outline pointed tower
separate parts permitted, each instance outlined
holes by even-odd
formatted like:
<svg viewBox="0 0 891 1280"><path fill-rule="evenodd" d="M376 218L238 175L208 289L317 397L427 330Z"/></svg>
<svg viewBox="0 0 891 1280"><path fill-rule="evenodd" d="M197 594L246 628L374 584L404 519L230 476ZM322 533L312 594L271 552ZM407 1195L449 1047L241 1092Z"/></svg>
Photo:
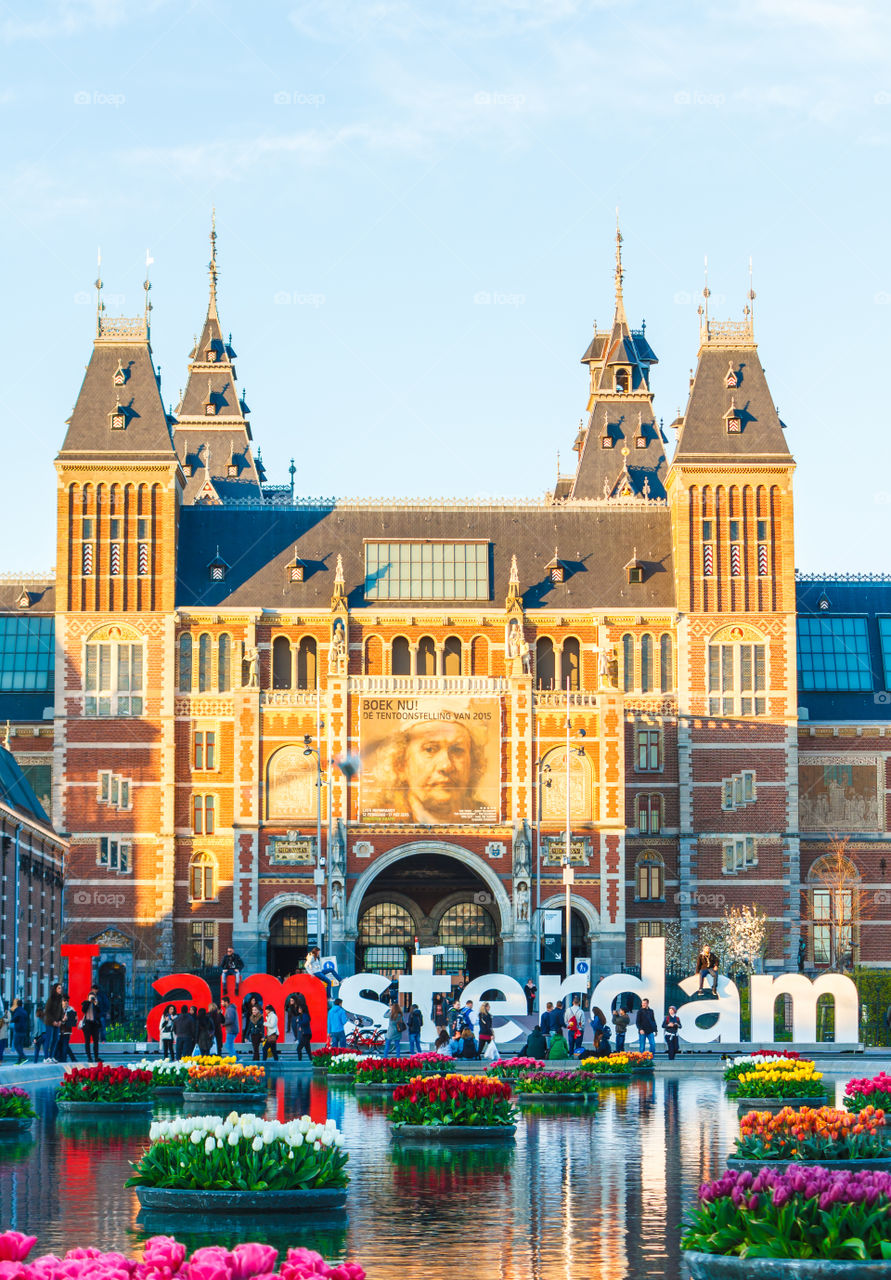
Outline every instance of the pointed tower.
<svg viewBox="0 0 891 1280"><path fill-rule="evenodd" d="M682 832L699 832L680 839L680 880L692 890L682 898L681 915L689 935L713 913L699 907L699 886L721 884L724 907L759 903L776 923L798 918L798 875L796 638L792 479L795 465L758 355L750 304L741 321L715 322L708 317L708 287L701 316L698 360L685 411L678 420L679 440L668 474L678 616L679 788ZM777 923L790 964L798 940L784 923ZM742 799L736 779L745 777Z"/></svg>
<svg viewBox="0 0 891 1280"><path fill-rule="evenodd" d="M187 504L204 503L217 504L231 501L250 500L262 501L261 473L253 454L248 405L238 390L234 362L236 354L229 339L224 341L217 309L218 274L215 221L214 214L210 236L211 248L209 306L200 337L190 355L186 387L177 410L174 440L186 479L185 500Z"/></svg>
<svg viewBox="0 0 891 1280"><path fill-rule="evenodd" d="M665 470L664 438L653 412L653 395L650 389L650 368L658 361L646 338L644 325L639 331L629 329L623 295L622 235L616 226L615 300L614 317L611 329L596 332L581 362L588 365L590 381L587 418L582 420L573 448L579 453L576 474L564 493L556 492L556 498L665 498Z"/></svg>

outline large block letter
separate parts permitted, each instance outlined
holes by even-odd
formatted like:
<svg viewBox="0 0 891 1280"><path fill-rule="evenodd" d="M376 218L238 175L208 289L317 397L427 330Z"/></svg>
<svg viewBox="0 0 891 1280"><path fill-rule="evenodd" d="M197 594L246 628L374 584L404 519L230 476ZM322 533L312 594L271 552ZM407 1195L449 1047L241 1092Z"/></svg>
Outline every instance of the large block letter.
<svg viewBox="0 0 891 1280"><path fill-rule="evenodd" d="M751 979L751 1038L753 1042L774 1042L774 1005L778 996L788 994L792 1001L793 1043L814 1043L816 1039L816 1006L820 995L833 996L835 1009L835 1043L856 1044L859 1038L858 995L856 986L852 980L841 974L827 973L812 981L802 974L787 974L772 977L768 975L753 975Z"/></svg>
<svg viewBox="0 0 891 1280"><path fill-rule="evenodd" d="M292 975L281 982L270 974L260 973L242 979L240 994L242 1001L251 994L256 994L266 1007L271 1004L277 1014L280 1040L284 1041L286 1023L284 1007L287 996L300 991L305 997L311 1021L311 1037L313 1042L325 1043L327 1039L327 989L320 979L307 975Z"/></svg>
<svg viewBox="0 0 891 1280"><path fill-rule="evenodd" d="M167 975L155 981L152 985L159 995L168 997L152 1008L147 1017L147 1035L149 1040L158 1040L161 1016L169 1004L174 1004L178 1009L181 1004L194 1004L198 1007L207 1009L213 998L207 982L197 976L187 973Z"/></svg>
<svg viewBox="0 0 891 1280"><path fill-rule="evenodd" d="M499 991L504 998L499 1000L490 1000L490 1011L493 1017L509 1019L502 1024L494 1028L494 1040L509 1041L524 1034L522 1026L511 1019L513 1015L525 1015L527 1006L525 994L520 984L514 979L505 975L492 973L482 976L471 981L463 990L461 998L463 1004L470 999L474 1001L474 1009L478 1012L481 999L486 991Z"/></svg>
<svg viewBox="0 0 891 1280"><path fill-rule="evenodd" d="M717 998L693 999L676 1010L681 1023L680 1038L691 1044L703 1044L721 1041L728 1043L740 1043L740 1006L739 993L735 983L723 975L718 975L717 986ZM698 987L698 979L692 976L682 980L679 985L686 995L693 996ZM706 1028L698 1026L697 1019L707 1014L718 1015L715 1025Z"/></svg>
<svg viewBox="0 0 891 1280"><path fill-rule="evenodd" d="M60 949L62 957L67 958L68 964L67 990L70 1004L80 1020L82 1002L87 998L92 984L92 961L100 955L100 948L95 944L62 944ZM83 1031L76 1027L71 1034L71 1043L83 1043Z"/></svg>

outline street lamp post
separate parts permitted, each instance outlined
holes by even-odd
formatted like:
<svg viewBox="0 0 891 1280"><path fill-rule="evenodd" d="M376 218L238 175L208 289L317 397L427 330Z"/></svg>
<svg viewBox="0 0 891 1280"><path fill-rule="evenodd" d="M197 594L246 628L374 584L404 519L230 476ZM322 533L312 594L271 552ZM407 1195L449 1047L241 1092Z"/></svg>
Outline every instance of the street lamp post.
<svg viewBox="0 0 891 1280"><path fill-rule="evenodd" d="M565 751L566 773L565 841L562 863L565 898L566 977L571 978L573 970L571 927L571 891L574 880L574 871L571 861L571 761L573 751L580 756L584 756L584 749L580 747L572 749L570 709L570 681L567 677L566 686L566 744ZM585 730L581 728L578 732L581 739L585 737Z"/></svg>
<svg viewBox="0 0 891 1280"><path fill-rule="evenodd" d="M543 775L551 773L551 766L539 758L535 763L537 774L536 835L535 847L536 851L536 896L535 900L536 916L536 924L535 935L537 948L535 966L537 979L539 984L541 980L542 913L541 908L541 839L542 799ZM550 777L546 785L550 786Z"/></svg>
<svg viewBox="0 0 891 1280"><path fill-rule="evenodd" d="M317 798L316 811L317 815L316 848L316 858L314 870L314 881L316 889L316 940L321 952L324 946L324 927L322 911L322 887L325 877L321 848L322 810L322 796L323 778L320 747L311 745L311 736L307 734L304 738L304 757L314 756L316 760L317 775L316 782Z"/></svg>

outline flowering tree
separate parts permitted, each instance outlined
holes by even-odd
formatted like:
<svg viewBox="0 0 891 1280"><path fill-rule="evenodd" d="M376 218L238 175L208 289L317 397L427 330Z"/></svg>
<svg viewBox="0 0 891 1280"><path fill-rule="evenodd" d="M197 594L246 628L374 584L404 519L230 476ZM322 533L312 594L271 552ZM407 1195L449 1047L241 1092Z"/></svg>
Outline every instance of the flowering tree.
<svg viewBox="0 0 891 1280"><path fill-rule="evenodd" d="M768 923L766 915L760 907L754 906L733 907L726 911L721 926L721 944L728 973L750 974L757 971L765 953L768 934Z"/></svg>

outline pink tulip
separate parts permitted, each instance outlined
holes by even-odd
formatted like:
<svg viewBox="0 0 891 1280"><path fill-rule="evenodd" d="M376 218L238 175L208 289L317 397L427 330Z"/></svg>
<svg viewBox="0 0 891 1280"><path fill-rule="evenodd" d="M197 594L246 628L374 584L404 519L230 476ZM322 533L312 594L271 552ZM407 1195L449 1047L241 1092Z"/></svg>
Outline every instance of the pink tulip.
<svg viewBox="0 0 891 1280"><path fill-rule="evenodd" d="M186 1257L186 1246L169 1236L156 1236L149 1239L146 1243L144 1253L144 1261L159 1269L167 1268L173 1276L178 1272Z"/></svg>
<svg viewBox="0 0 891 1280"><path fill-rule="evenodd" d="M36 1242L36 1237L31 1237L15 1231L6 1231L0 1237L0 1261L24 1261Z"/></svg>
<svg viewBox="0 0 891 1280"><path fill-rule="evenodd" d="M233 1280L249 1280L264 1273L274 1273L278 1252L274 1247L258 1243L244 1243L236 1246L232 1252L233 1264L231 1274Z"/></svg>

